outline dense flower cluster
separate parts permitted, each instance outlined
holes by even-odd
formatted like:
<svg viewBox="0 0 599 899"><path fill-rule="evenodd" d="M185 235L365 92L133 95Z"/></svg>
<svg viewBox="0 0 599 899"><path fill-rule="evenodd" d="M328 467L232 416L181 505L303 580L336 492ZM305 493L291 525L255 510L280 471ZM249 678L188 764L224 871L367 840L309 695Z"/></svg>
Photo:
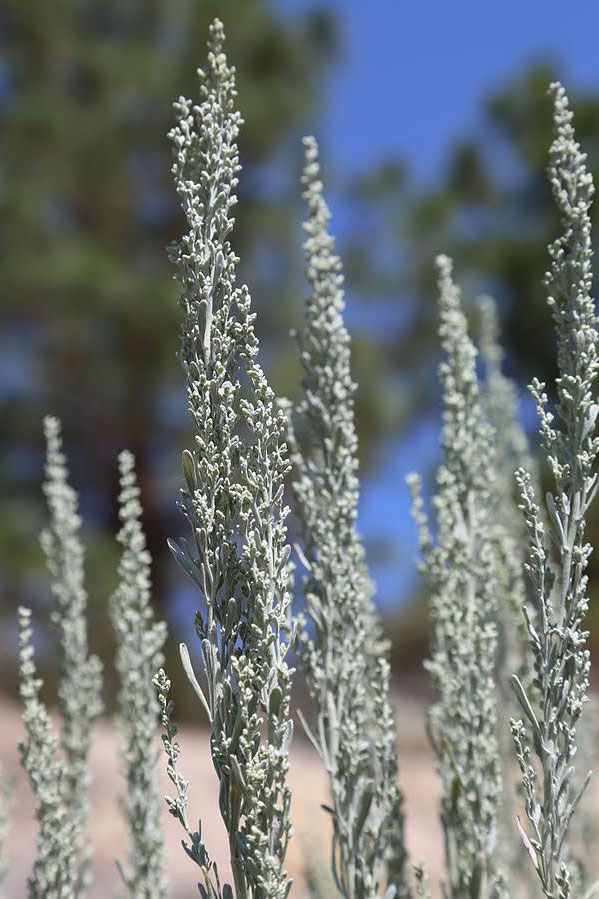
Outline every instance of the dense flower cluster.
<svg viewBox="0 0 599 899"><path fill-rule="evenodd" d="M27 774L34 795L36 819L38 823L37 854L28 883L28 899L75 899L79 883L78 850L81 842L78 836L78 823L64 797L65 791L66 772L64 763L55 759L58 742L48 712L38 696L43 682L37 677L32 643L31 610L19 608L19 660L20 694L24 706L23 719L27 737L19 745L21 762Z"/></svg>
<svg viewBox="0 0 599 899"><path fill-rule="evenodd" d="M90 881L91 848L88 835L89 804L88 799L89 774L88 761L91 744L91 724L102 711L101 688L101 660L88 652L86 611L87 595L84 584L84 552L79 533L81 522L77 510L77 494L68 482L68 471L62 448L60 421L48 416L44 423L47 446L46 478L44 489L50 512L50 525L40 536L51 576L54 599L51 621L58 637L59 703L61 718L61 744L65 758L63 797L75 826L74 835L77 872L77 894L82 896Z"/></svg>
<svg viewBox="0 0 599 899"><path fill-rule="evenodd" d="M343 321L343 274L329 229L330 214L324 199L315 139L306 137L303 181L309 210L304 248L311 294L306 307L304 329L300 337L300 358L304 374L297 416L306 435L307 451L294 450L297 478L294 484L297 514L302 523L304 542L302 559L308 570L304 583L305 605L312 633L303 632L301 656L319 720L311 738L329 774L334 834L333 854L335 883L345 897L376 896L387 882L386 897L407 895L406 856L403 838L402 799L398 789L394 718L389 702L389 665L379 650L379 630L364 553L356 528L359 481L353 398L356 386L351 377L349 337Z"/></svg>
<svg viewBox="0 0 599 899"><path fill-rule="evenodd" d="M151 587L150 572L151 562L140 520L141 510L132 454L124 450L119 457L120 475L120 515L122 526L118 538L123 548L119 569L119 584L111 603L111 615L117 639L116 666L120 676L119 709L123 738L121 753L127 784L125 806L130 840L130 863L128 867L119 864L124 880L132 895L141 899L165 899L168 893L165 875L165 861L163 828L161 822L162 799L159 793L156 775L156 751L150 736L155 728L158 717L152 680L154 674L163 661L162 649L166 636L165 622L154 622L150 603Z"/></svg>
<svg viewBox="0 0 599 899"><path fill-rule="evenodd" d="M229 241L239 165L236 139L242 119L236 110L234 73L223 52L223 27L217 19L211 27L207 71L201 72L200 105L181 98L175 105L178 120L170 135L174 148L173 175L190 231L170 249L181 290L180 301L183 312L180 358L185 372L188 404L195 431L195 448L182 454L185 480L180 506L191 527L192 543L170 541L174 556L199 589L205 607L195 615L205 678L205 689L196 680L187 646L181 649L185 668L207 714L212 731L210 750L221 788L220 810L228 832L233 876L238 896L284 898L290 886L283 864L291 827L289 815L290 792L286 782L292 727L289 704L292 671L286 661L292 637L290 630L289 547L286 543L284 479L289 469L284 440L285 418L257 360L258 349L247 287L236 285L236 258ZM192 835L192 857L202 866L201 841Z"/></svg>
<svg viewBox="0 0 599 899"><path fill-rule="evenodd" d="M437 700L430 713L429 732L437 758L442 787L442 819L445 841L447 876L446 895L452 898L506 896L504 881L497 864L497 822L502 783L497 738L497 700L494 671L497 637L498 584L495 578L496 548L492 532L492 505L494 474L493 431L484 416L475 366L476 351L469 335L458 289L452 281L452 262L443 255L437 261L439 272L440 335L445 356L440 368L444 405L443 462L437 474L437 494L433 502L436 515L436 543L431 536L420 493L419 477L410 477L422 556L420 568L430 586L432 655L427 665L437 689Z"/></svg>
<svg viewBox="0 0 599 899"><path fill-rule="evenodd" d="M590 207L594 189L584 156L575 140L571 113L563 86L554 83L553 87L555 136L550 152L549 176L563 225L563 234L548 248L552 267L545 278L557 333L557 405L555 417L549 410L545 385L534 379L531 388L540 419L541 443L554 485L545 497L549 536L528 473L523 467L517 473L529 542L528 570L534 590L534 606L524 605L531 657L535 670L534 694L514 675L514 688L526 721L512 719L512 730L526 798L526 811L533 833L529 837L521 826L521 834L539 877L545 896L563 899L573 894L566 839L569 822L580 798L580 788L573 792L574 758L577 750L576 727L588 697L590 661L583 621L588 607L586 566L592 549L584 539L586 514L598 488L596 463L599 446L596 424L599 407L595 398L598 334L594 303L591 297L591 238ZM539 779L531 759L536 754L542 775ZM552 560L550 538L558 553Z"/></svg>

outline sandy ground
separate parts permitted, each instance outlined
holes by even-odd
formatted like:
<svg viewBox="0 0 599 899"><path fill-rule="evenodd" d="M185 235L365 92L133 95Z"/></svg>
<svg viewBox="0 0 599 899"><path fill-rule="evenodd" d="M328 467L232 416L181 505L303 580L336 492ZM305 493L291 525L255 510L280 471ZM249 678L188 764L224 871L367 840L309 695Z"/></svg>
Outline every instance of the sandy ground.
<svg viewBox="0 0 599 899"><path fill-rule="evenodd" d="M398 695L395 701L399 721L400 781L405 797L408 848L413 861L424 860L428 866L434 895L440 895L438 882L442 852L441 835L437 818L438 791L431 755L425 740L423 707L412 699ZM91 761L93 775L91 828L94 850L94 884L88 899L119 895L119 877L114 858L126 859L127 834L117 803L122 786L118 760L118 736L110 722L103 721L97 726ZM306 897L303 873L307 859L327 866L330 828L327 814L321 810L320 803L327 801L326 777L316 753L299 734L301 727L297 725L292 751L290 780L293 792L292 813L294 831L287 857L287 867L294 880L291 896ZM8 839L9 869L4 887L5 899L18 899L26 896L25 883L34 851L35 833L31 793L19 765L16 746L23 733L18 706L0 699L0 763L15 776L16 793L12 824ZM202 829L211 854L225 878L228 870L225 831L218 814L216 777L210 760L207 732L186 727L180 734L181 753L180 770L190 782L190 820L202 818ZM196 867L185 855L180 844L182 830L165 809L164 818L172 899L198 896ZM161 765L164 778L164 792L169 792L169 785Z"/></svg>

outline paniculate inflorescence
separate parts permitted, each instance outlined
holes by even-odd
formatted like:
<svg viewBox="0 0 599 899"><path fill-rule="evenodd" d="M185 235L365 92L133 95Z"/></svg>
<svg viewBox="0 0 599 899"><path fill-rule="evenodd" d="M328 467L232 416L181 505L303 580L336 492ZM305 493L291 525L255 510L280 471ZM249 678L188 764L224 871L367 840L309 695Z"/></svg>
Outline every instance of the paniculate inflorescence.
<svg viewBox="0 0 599 899"><path fill-rule="evenodd" d="M292 670L286 661L290 645L289 549L286 539L283 481L289 469L284 440L285 418L256 358L259 349L254 330L248 288L236 285L236 258L229 241L239 165L236 139L242 119L235 108L235 79L223 50L223 26L217 19L211 27L207 70L200 73L200 104L181 98L175 105L178 120L170 135L174 149L173 176L189 230L169 254L176 267L183 313L180 358L186 377L187 400L195 432L194 449L183 453L184 484L179 505L191 528L191 541L170 542L173 555L199 589L205 607L195 615L203 665L204 687L197 681L186 645L182 646L183 663L210 722L212 759L220 782L220 810L227 829L234 883L238 897L283 899L291 887L283 864L290 833L290 790L286 783L292 728L289 703ZM204 869L206 853L199 830L191 834L177 799L170 806L190 835L189 855ZM200 890L217 896L221 887L211 883ZM169 730L164 742L172 762L172 744ZM166 697L166 680L157 680L161 696ZM163 714L171 716L166 701Z"/></svg>
<svg viewBox="0 0 599 899"><path fill-rule="evenodd" d="M549 176L564 232L549 248L551 267L545 279L557 332L557 404L555 417L549 410L545 385L534 379L531 388L540 419L541 444L552 479L552 488L546 495L548 534L531 483L530 474L522 468L516 473L528 532L528 571L533 585L533 605L524 607L535 676L533 693L514 675L514 689L526 720L512 720L511 725L524 788L530 837L519 822L520 833L537 872L544 895L553 899L565 899L573 894L568 859L567 830L579 800L581 788L573 789L577 724L587 700L590 664L584 620L588 606L586 569L591 548L584 538L586 514L597 490L596 458L599 450L596 423L599 410L594 393L597 370L597 325L594 303L591 297L591 264L590 207L594 189L592 179L585 166L585 158L575 140L571 113L563 86L553 86L555 138L550 151ZM541 776L532 764L535 753Z"/></svg>
<svg viewBox="0 0 599 899"><path fill-rule="evenodd" d="M129 832L130 860L127 866L118 864L124 881L134 899L165 899L168 894L165 872L165 859L163 829L161 824L162 798L159 792L156 771L157 756L153 738L158 720L158 710L152 679L157 669L164 662L162 650L166 635L166 624L154 621L150 603L151 587L150 569L151 561L141 523L141 510L132 454L124 450L119 457L120 477L120 515L122 526L118 538L123 548L119 569L119 584L111 602L111 615L117 638L116 666L120 676L119 709L122 738L121 753L127 785L127 792L124 803Z"/></svg>
<svg viewBox="0 0 599 899"><path fill-rule="evenodd" d="M47 417L44 422L47 445L46 478L44 489L50 513L50 525L42 532L41 539L51 577L54 600L51 621L57 635L59 678L59 705L61 720L61 744L66 762L63 785L63 799L75 824L74 836L77 871L77 890L80 897L91 882L90 870L91 850L88 832L89 810L88 792L89 780L88 758L91 745L91 725L102 710L101 689L101 660L88 652L86 611L87 595L84 584L84 552L79 533L81 522L77 509L78 501L76 492L69 484L66 460L62 450L60 422L56 418Z"/></svg>
<svg viewBox="0 0 599 899"><path fill-rule="evenodd" d="M334 833L332 854L334 879L341 894L349 899L378 896L387 884L386 897L407 895L402 799L398 789L394 718L389 702L389 665L380 652L379 629L363 549L356 527L359 482L354 410L355 385L351 377L349 336L343 321L343 275L329 227L330 214L323 196L316 141L305 138L304 196L309 210L304 248L311 295L306 305L304 329L299 340L303 388L296 415L306 435L307 451L294 450L296 511L303 529L303 561L309 571L304 580L305 607L311 628L302 634L300 655L318 717L314 734L306 727L329 775Z"/></svg>
<svg viewBox="0 0 599 899"><path fill-rule="evenodd" d="M485 413L494 430L494 472L490 500L492 511L490 528L495 548L495 566L493 577L497 585L497 606L498 640L496 670L498 696L499 742L504 788L499 821L499 854L504 868L528 880L530 871L522 852L522 845L514 824L515 813L512 769L514 764L510 730L505 725L517 707L510 680L514 672L532 689L533 672L526 646L527 630L522 614L522 603L526 593L524 573L525 529L520 510L514 472L520 465L533 466L526 435L518 416L516 385L502 372L503 352L499 342L499 322L496 304L490 296L479 298L480 332L479 346L485 376L481 386L481 401Z"/></svg>
<svg viewBox="0 0 599 899"><path fill-rule="evenodd" d="M484 416L475 366L476 351L470 339L458 289L452 281L452 263L446 256L438 258L440 301L440 335L445 357L439 368L444 400L443 462L437 474L437 493L434 499L437 537L434 544L420 496L420 479L413 474L409 479L414 498L414 516L419 526L421 569L431 589L430 607L432 655L427 664L437 691L437 700L430 713L429 731L442 784L442 815L447 873L445 893L449 898L505 896L504 880L497 863L497 816L502 786L497 737L497 699L495 681L497 627L495 619L499 598L495 577L496 549L492 531L493 433Z"/></svg>
<svg viewBox="0 0 599 899"><path fill-rule="evenodd" d="M37 676L32 642L31 611L25 608L19 608L19 662L20 694L24 707L23 718L27 738L19 744L21 763L27 774L34 795L36 820L38 824L37 854L28 883L28 899L76 899L80 880L78 850L81 842L78 838L79 823L65 799L66 765L56 757L58 742L48 712L38 697L42 682Z"/></svg>

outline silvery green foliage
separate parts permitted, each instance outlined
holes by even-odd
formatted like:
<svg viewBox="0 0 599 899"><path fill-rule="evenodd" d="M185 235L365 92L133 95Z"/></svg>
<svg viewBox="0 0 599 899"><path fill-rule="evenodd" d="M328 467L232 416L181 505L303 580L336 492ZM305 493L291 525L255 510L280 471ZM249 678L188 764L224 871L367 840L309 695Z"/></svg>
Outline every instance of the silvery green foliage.
<svg viewBox="0 0 599 899"><path fill-rule="evenodd" d="M495 430L496 462L496 482L501 484L508 496L517 494L514 487L514 469L520 466L532 467L528 440L518 416L518 401L516 384L503 373L504 353L500 343L500 331L497 304L491 296L482 296L478 302L480 321L480 335L479 342L481 358L484 364L485 377L481 391L483 407ZM514 501L513 508L507 504L502 511L502 515L509 520L509 530L518 533L522 530L521 517Z"/></svg>
<svg viewBox="0 0 599 899"><path fill-rule="evenodd" d="M496 306L492 297L484 296L479 301L480 325L480 350L485 372L481 395L484 411L494 430L494 477L493 481L495 538L498 555L497 577L501 579L499 618L502 623L500 638L499 687L505 696L508 685L506 680L516 668L521 679L531 680L529 657L526 651L527 633L521 610L522 597L525 593L523 545L526 535L518 505L519 501L513 474L520 467L525 467L537 475L529 450L528 441L518 417L516 385L502 373L503 352L499 342L499 326Z"/></svg>
<svg viewBox="0 0 599 899"><path fill-rule="evenodd" d="M30 610L20 607L19 612L19 659L20 695L24 705L23 719L27 738L19 744L21 763L27 774L34 794L36 819L38 823L37 854L28 883L28 896L32 899L74 899L78 897L80 841L76 838L79 824L64 801L64 791L67 774L65 764L56 760L57 740L47 710L38 697L42 682L36 676Z"/></svg>
<svg viewBox="0 0 599 899"><path fill-rule="evenodd" d="M290 791L286 781L292 732L289 703L292 670L286 660L291 639L289 571L285 521L288 511L283 502L283 481L289 469L284 440L285 416L275 408L275 397L256 359L259 350L247 286L236 286L236 259L229 242L239 165L236 139L242 118L235 109L234 73L223 52L223 26L217 19L211 27L207 70L201 73L200 104L181 98L175 105L178 120L170 135L174 148L173 176L189 229L180 243L170 248L181 290L180 301L184 313L180 357L186 376L188 406L195 430L195 449L183 453L185 484L179 505L191 528L191 541L170 542L176 559L199 589L206 607L195 614L205 679L203 688L195 678L187 648L182 646L183 663L210 721L212 758L220 783L220 810L228 832L233 876L238 897L285 897L291 887L283 863L291 828L289 817ZM201 866L201 852L194 842L189 852Z"/></svg>
<svg viewBox="0 0 599 899"><path fill-rule="evenodd" d="M5 846L6 840L10 825L10 816L13 804L13 782L0 765L0 896L1 894L1 886L8 867L8 860Z"/></svg>
<svg viewBox="0 0 599 899"><path fill-rule="evenodd" d="M535 380L531 386L540 419L541 442L554 485L546 497L548 529L547 535L528 472L522 468L516 473L529 537L528 569L534 590L534 608L523 605L536 675L535 694L531 696L516 675L512 681L525 718L511 723L525 793L529 835L518 825L546 897L567 897L573 894L567 862L567 829L580 797L580 788L573 789L574 768L572 764L577 748L576 727L587 698L590 663L583 624L588 606L586 566L592 548L584 541L585 516L597 489L596 461L599 444L595 426L599 407L594 400L594 384L597 372L597 330L594 303L590 296L591 270L590 206L594 188L573 130L572 116L563 87L555 83L550 89L553 95L555 137L550 152L549 176L564 232L549 248L551 266L545 280L556 327L558 368L556 417L549 411L545 385ZM542 774L539 778L532 761L534 752Z"/></svg>
<svg viewBox="0 0 599 899"><path fill-rule="evenodd" d="M150 603L151 589L151 562L140 520L142 512L134 468L134 456L125 450L119 457L120 477L120 515L122 526L118 538L123 548L119 569L119 585L111 601L110 611L117 638L116 666L120 676L119 707L121 729L123 736L121 752L127 783L127 793L124 804L129 830L130 862L128 867L119 866L126 886L136 899L162 899L167 896L163 834L161 822L162 802L157 779L154 737L158 714L152 680L154 673L164 660L162 650L166 634L166 625L162 622L154 622Z"/></svg>
<svg viewBox="0 0 599 899"><path fill-rule="evenodd" d="M77 495L69 484L65 458L63 454L59 420L46 416L44 425L47 447L46 478L44 489L50 512L50 525L40 536L51 576L54 599L51 621L58 635L59 705L62 726L61 741L66 763L63 784L63 800L74 824L77 877L77 895L82 896L91 879L89 870L91 854L88 832L89 805L88 800L89 773L88 764L92 723L102 710L101 693L101 664L98 658L88 653L86 614L87 595L84 585L84 555L79 533L81 522L77 512Z"/></svg>
<svg viewBox="0 0 599 899"><path fill-rule="evenodd" d="M532 874L523 856L521 842L514 827L515 797L511 788L514 763L510 730L503 725L515 712L516 707L510 679L515 670L522 681L531 690L534 674L527 646L527 633L522 611L522 598L526 593L524 575L526 536L518 501L514 472L519 466L533 467L526 436L518 417L516 385L502 372L503 352L499 342L499 325L496 304L490 296L479 299L480 331L479 347L485 375L481 388L482 407L494 429L495 471L492 493L493 513L491 526L496 553L495 579L498 591L497 621L499 626L496 677L499 693L499 728L498 735L505 787L499 820L499 850L503 865L520 878L528 880Z"/></svg>
<svg viewBox="0 0 599 899"><path fill-rule="evenodd" d="M177 765L180 754L180 747L175 739L179 726L172 720L173 702L169 697L171 683L164 670L160 669L154 677L153 682L158 694L161 722L165 731L162 737L163 744L167 760L167 773L176 790L176 800L167 796L166 801L171 814L179 820L187 835L189 842L183 841L183 847L187 853L200 867L204 881L198 888L203 899L233 899L233 893L229 884L221 886L217 866L211 859L202 838L201 821L194 832L190 824L187 808L188 802L188 783L178 769Z"/></svg>
<svg viewBox="0 0 599 899"><path fill-rule="evenodd" d="M491 525L494 458L493 433L483 414L475 367L476 350L470 340L458 290L452 280L452 262L443 255L438 259L440 300L440 332L445 358L439 369L444 401L443 462L437 473L437 494L433 502L436 515L436 544L431 537L420 493L419 477L410 475L422 560L420 567L431 589L432 658L427 662L438 695L429 717L429 733L437 758L442 787L442 811L447 877L443 895L455 899L504 896L505 890L497 862L497 817L502 784L497 739L497 703L495 677L497 586L493 576L497 561Z"/></svg>
<svg viewBox="0 0 599 899"><path fill-rule="evenodd" d="M317 714L317 725L312 738L329 774L333 824L332 866L336 885L343 896L355 899L380 895L388 884L386 896L407 896L402 801L398 788L394 717L389 702L389 664L378 652L378 626L362 547L356 528L358 493L357 440L354 423L354 383L351 378L349 337L341 316L344 306L341 264L328 228L331 217L322 193L316 141L311 137L305 139L304 195L309 209L304 247L311 293L306 309L304 331L300 338L303 389L297 412L309 435L310 446L305 454L294 450L297 478L294 484L297 514L302 524L307 575L304 581L304 596L314 636L303 633L300 654Z"/></svg>

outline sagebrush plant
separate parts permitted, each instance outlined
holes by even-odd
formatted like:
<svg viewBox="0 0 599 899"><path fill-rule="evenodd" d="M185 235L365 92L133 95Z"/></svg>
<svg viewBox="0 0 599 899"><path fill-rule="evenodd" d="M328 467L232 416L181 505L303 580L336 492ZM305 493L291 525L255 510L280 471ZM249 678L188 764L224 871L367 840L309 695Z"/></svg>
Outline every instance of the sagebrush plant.
<svg viewBox="0 0 599 899"><path fill-rule="evenodd" d="M511 726L526 796L525 808L530 827L519 826L545 896L563 899L572 895L567 838L568 826L586 784L573 790L574 760L577 749L576 727L588 697L590 663L584 620L588 606L586 569L591 548L584 538L586 514L597 490L596 462L599 445L596 428L597 324L594 302L591 297L591 239L590 208L594 187L585 165L585 157L575 140L572 116L564 89L559 83L553 86L555 138L550 150L549 176L564 231L549 248L551 266L545 280L556 328L558 370L556 415L550 412L544 384L535 379L530 388L539 413L541 444L553 482L546 496L548 535L531 482L530 474L522 468L516 473L529 537L527 569L533 585L533 605L524 604L531 658L536 672L533 696L514 674L514 688L526 720L512 719ZM539 765L537 770L532 761L533 753Z"/></svg>
<svg viewBox="0 0 599 899"><path fill-rule="evenodd" d="M89 655L86 618L87 596L84 584L84 552L79 533L81 524L77 509L77 494L69 484L66 460L62 450L61 428L58 419L49 416L43 421L47 445L46 476L44 489L50 513L50 525L42 532L41 541L51 578L54 603L51 613L51 622L57 635L58 675L59 679L58 694L61 723L61 744L65 759L65 769L62 787L63 798L75 827L74 837L77 874L76 887L77 895L82 896L90 882L91 849L88 832L89 814L88 788L90 779L88 761L91 742L91 724L102 711L101 688L101 662L95 655Z"/></svg>
<svg viewBox="0 0 599 899"><path fill-rule="evenodd" d="M120 481L120 517L122 525L118 538L123 548L119 569L119 585L112 598L110 610L117 641L116 666L120 677L119 714L122 737L121 754L128 790L123 801L129 831L130 857L128 864L118 863L121 874L131 895L140 899L165 899L168 893L165 871L164 839L162 821L162 799L156 776L157 752L152 736L158 720L158 712L152 678L158 668L164 661L162 650L166 636L166 623L154 621L151 605L151 560L141 522L140 492L136 482L134 456L124 450L119 457Z"/></svg>
<svg viewBox="0 0 599 899"><path fill-rule="evenodd" d="M38 824L37 853L27 885L28 899L75 899L80 879L79 858L78 822L65 799L66 765L56 758L58 740L48 713L38 694L43 682L37 678L32 641L31 610L19 608L19 668L20 694L24 708L23 715L26 737L19 745L21 763L27 774L34 796L36 820Z"/></svg>
<svg viewBox="0 0 599 899"><path fill-rule="evenodd" d="M497 576L505 580L500 589L503 599L499 612L500 628L500 659L497 685L502 693L513 693L506 681L506 672L511 673L529 664L525 651L526 628L521 610L522 600L526 593L524 577L525 527L519 507L518 493L514 473L519 467L526 467L537 482L538 474L531 454L528 440L519 418L516 385L502 372L503 352L499 340L499 324L496 303L490 296L479 298L480 331L479 348L485 376L481 386L481 397L484 412L494 431L494 470L493 485L496 528L495 536L499 557Z"/></svg>
<svg viewBox="0 0 599 899"><path fill-rule="evenodd" d="M333 888L346 899L431 899L425 864L414 865L413 889L408 875L388 659L356 521L359 486L349 339L343 320L343 273L329 225L315 139L305 138L304 196L308 205L305 252L310 293L298 342L304 379L297 405L276 399L257 360L259 350L248 288L236 282L237 259L230 245L239 164L235 77L223 51L224 29L218 19L211 26L206 71L200 70L200 103L180 98L175 105L173 174L188 230L171 249L183 313L180 353L194 435L193 449L183 451L184 484L179 502L192 536L169 543L174 556L198 590L199 678L186 644L180 646L182 664L210 725L210 750L219 785L219 808L227 833L233 884L222 883L199 826L190 824L188 783L180 771L169 679L161 666L165 627L152 616L150 568L131 453L120 455L122 547L118 586L109 606L115 628L130 857L120 870L131 896L162 899L168 895L156 765L155 716L161 716L168 774L176 792L166 805L185 830L184 849L200 869L199 893L206 899L286 899L292 885L283 864L292 829L287 778L292 735L290 650L297 651L315 707L315 727L305 727L328 772L333 830L331 862ZM427 664L436 693L428 724L441 782L441 821L445 842L444 899L500 899L525 894L520 859L532 860L533 891L551 899L591 898L599 888L588 883L597 831L588 809L569 830L584 788L596 728L578 724L588 697L590 664L583 621L588 607L585 517L597 490L597 322L591 290L590 204L594 188L572 128L565 90L553 84L555 136L550 155L550 176L564 231L550 248L549 301L557 326L558 370L556 416L549 412L545 386L535 380L531 388L541 419L541 446L552 484L542 511L537 497L541 480L517 417L515 388L502 373L495 306L488 298L480 303L482 377L479 383L475 350L448 257L438 257L443 418L442 453L429 527L417 475L410 478L425 579L430 589L431 656ZM93 722L101 709L101 664L88 650L83 560L76 492L69 485L58 420L45 420L48 449L45 490L52 519L42 538L55 599L51 618L58 638L60 738L42 701L34 658L30 610L19 609L19 669L25 736L18 749L35 799L38 845L26 891L31 899L76 899L90 884L88 762ZM285 437L292 443L294 505L300 528L305 616L293 621L284 483L291 471ZM505 737L510 731L515 745L510 767L519 767L526 817L506 824L511 775ZM307 889L314 899L331 893L317 856L308 859ZM8 804L0 788L0 879ZM517 706L504 689L511 674ZM524 719L508 718L519 706Z"/></svg>
<svg viewBox="0 0 599 899"><path fill-rule="evenodd" d="M239 165L236 141L242 118L235 108L235 77L223 51L223 25L217 20L211 25L207 69L200 73L200 104L182 98L175 104L177 122L170 135L174 148L173 176L189 230L172 250L183 313L180 358L186 377L187 400L195 434L194 448L183 453L184 486L179 505L191 528L191 541L171 542L172 553L199 589L203 604L195 619L204 671L204 688L196 679L187 647L182 645L182 658L190 680L206 712L211 729L211 755L220 784L220 811L228 833L231 865L237 897L283 899L292 887L283 864L291 829L287 777L292 729L289 705L292 670L286 662L292 638L290 627L289 547L286 542L284 479L289 469L284 439L285 417L256 359L258 348L247 286L236 284L236 258L229 241ZM167 728L165 739L171 777L179 793L168 805L190 836L186 850L205 872L206 884L199 887L203 895L221 895L220 883L210 878L207 852L199 832L190 832L180 778L176 771L164 673L157 680Z"/></svg>
<svg viewBox="0 0 599 899"><path fill-rule="evenodd" d="M459 291L452 279L452 263L446 256L437 259L439 274L440 335L445 357L439 368L444 401L443 462L438 471L434 507L436 515L436 543L432 538L420 493L419 477L410 476L422 561L420 567L430 586L431 658L427 663L438 697L429 714L429 734L437 758L442 790L442 817L447 875L444 894L452 899L507 896L505 881L497 860L498 811L502 787L497 735L497 695L495 677L497 634L498 581L495 577L496 549L492 531L492 506L494 471L493 431L484 415L475 365L476 350L469 336Z"/></svg>
<svg viewBox="0 0 599 899"><path fill-rule="evenodd" d="M479 346L485 376L481 386L481 395L484 412L494 431L494 468L492 488L494 539L498 556L495 577L500 579L499 591L501 598L498 614L500 624L497 681L504 702L514 701L509 679L516 670L522 681L532 685L532 673L529 656L526 652L526 626L522 613L522 603L526 593L524 574L524 561L526 541L526 529L519 506L519 498L514 473L518 468L527 467L536 484L540 478L531 454L528 439L519 419L516 385L502 372L503 353L499 340L499 325L496 303L490 296L479 298L480 334Z"/></svg>
<svg viewBox="0 0 599 899"><path fill-rule="evenodd" d="M520 510L514 471L524 465L534 472L533 477L538 478L531 456L527 437L519 420L516 385L502 372L503 352L499 340L499 321L496 303L490 296L482 296L478 302L480 327L479 348L484 371L484 379L481 384L481 401L486 416L494 430L494 475L490 500L492 505L491 529L495 550L495 568L492 576L497 581L498 599L497 608L498 638L496 672L498 695L499 749L502 762L502 780L507 787L503 792L498 827L500 856L504 868L527 879L530 873L522 852L521 842L514 827L516 809L514 792L509 787L513 771L512 736L504 723L514 714L517 707L510 680L512 674L517 673L522 682L532 689L534 674L526 648L526 626L522 611L522 602L527 593L524 579L525 527Z"/></svg>
<svg viewBox="0 0 599 899"><path fill-rule="evenodd" d="M303 546L302 561L308 570L303 587L307 617L312 628L302 630L300 657L318 717L314 733L305 725L329 775L333 829L332 866L336 886L344 897L378 896L383 888L387 898L408 896L401 793L398 789L395 724L389 701L389 664L380 654L379 631L363 549L356 527L359 482L356 433L354 422L354 394L356 386L351 377L349 337L342 316L344 306L342 266L329 231L330 214L323 196L316 140L312 137L304 138L305 158L303 181L309 215L304 227L307 233L304 249L311 293L306 306L304 328L299 336L300 358L303 370L302 393L295 411L307 435L305 452L295 447L295 509L302 526Z"/></svg>

